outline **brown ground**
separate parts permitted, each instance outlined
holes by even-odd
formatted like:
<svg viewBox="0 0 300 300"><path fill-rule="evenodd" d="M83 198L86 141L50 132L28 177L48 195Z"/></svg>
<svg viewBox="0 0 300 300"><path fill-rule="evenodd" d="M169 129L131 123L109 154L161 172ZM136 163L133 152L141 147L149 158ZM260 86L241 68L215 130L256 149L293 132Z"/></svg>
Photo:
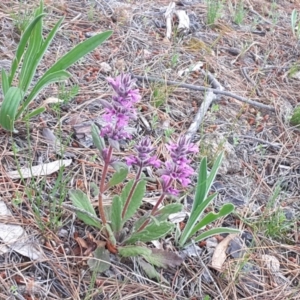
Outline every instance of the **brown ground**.
<svg viewBox="0 0 300 300"><path fill-rule="evenodd" d="M170 1L91 1L67 1L45 0L46 11L45 28L47 32L63 14L63 25L41 65L40 73L70 48L94 33L113 30L113 36L95 51L71 68L73 77L65 88L77 83L80 88L79 94L57 110L53 104L47 104L47 111L31 122L29 128L21 122L15 126L20 131L12 136L1 130L0 196L15 216L14 221L23 226L34 241L38 241L44 252L44 259L33 261L13 251L0 255L0 299L300 299L300 240L299 236L300 156L299 131L289 125L288 120L292 110L299 102L300 80L292 77L299 68L299 43L291 32L290 15L294 7L300 11L299 1L280 1L254 0L244 1L245 16L240 27L233 22L235 1L226 0L220 20L213 26L206 26L207 7L204 1L178 1L176 8L185 10L190 17L191 29L188 33L173 32L171 40L165 38L164 9ZM66 170L66 189L57 191L62 195L70 188L79 188L90 193L90 181L97 181L102 166L92 162L97 153L91 144L89 132L90 121L97 121L101 112L100 98L109 99L111 92L104 78L123 72L130 72L135 75L150 76L163 80L161 84L146 80L137 82L143 98L139 106L141 117L137 125L138 135L151 134L154 140L163 141L164 129L174 129L173 138L188 130L204 98L204 93L190 89L167 85L166 80L188 83L197 86L209 86L206 74L208 71L233 97L221 95L209 109L194 139L199 145L202 153L212 157L207 142L218 138L229 143L234 150L228 157L230 166L219 175L218 181L224 191L217 197L220 202L233 202L237 207L237 217L225 219L223 225L237 226L247 232L242 239L246 250L240 258L229 255L220 272L211 267L212 252L206 243L202 244L202 253L186 259L181 267L165 270L158 270L168 283L150 281L134 262L121 262L114 257L110 271L92 278L86 262L88 252L78 251L78 238L92 245L97 232L79 222L69 210L60 208L62 225L58 229L45 224L49 221L49 203L54 199L47 197L53 188L57 173L37 180L28 179L24 182L9 179L4 173L16 169L16 160L12 147L12 139L17 145L17 162L21 167L28 166L29 159L36 165L58 159L43 130L47 127L67 145L66 151L72 156L73 162ZM5 69L13 58L20 36L18 27L39 1L32 1L28 4L5 0L0 3L1 39L0 63ZM31 107L37 107L50 97L62 97L57 85L45 90ZM42 223L38 223L31 203L32 195L42 201L40 208ZM274 221L279 212L286 216L286 220L269 225L277 232L271 237L264 221ZM179 77L178 71L188 68L200 61L203 69ZM234 94L271 107L267 109L241 102ZM274 271L267 261L270 257L280 262L280 267ZM171 251L177 251L171 240L161 242ZM279 196L270 204L278 183L282 189ZM13 206L11 201L17 198L22 202L19 206ZM112 70L107 72L101 63L107 63ZM31 198L25 192L25 186L30 187ZM66 194L63 201L70 203ZM174 16L173 21L176 28L177 20ZM29 151L28 129L31 145ZM130 150L123 150L121 157ZM163 154L164 148L160 147L159 152Z"/></svg>

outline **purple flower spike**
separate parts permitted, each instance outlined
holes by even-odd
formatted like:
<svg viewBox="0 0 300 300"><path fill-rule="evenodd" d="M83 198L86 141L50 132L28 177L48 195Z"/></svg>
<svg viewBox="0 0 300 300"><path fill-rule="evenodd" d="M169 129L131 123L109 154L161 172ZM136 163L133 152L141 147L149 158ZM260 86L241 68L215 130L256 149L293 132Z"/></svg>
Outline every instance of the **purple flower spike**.
<svg viewBox="0 0 300 300"><path fill-rule="evenodd" d="M192 144L186 137L180 137L176 143L172 143L166 146L170 153L171 159L165 163L165 168L161 172L162 188L164 193L176 195L180 192L178 190L174 189L172 185L176 182L178 182L184 187L188 186L191 182L190 178L194 173L194 169L190 165L191 160L187 158L190 154L197 153L198 149L196 145Z"/></svg>
<svg viewBox="0 0 300 300"><path fill-rule="evenodd" d="M139 101L141 97L138 90L133 88L135 81L129 74L122 74L114 78L109 78L107 79L109 83L113 88L117 95L113 95L111 103L105 100L101 100L101 104L103 105L105 112L103 118L106 124L101 131L101 136L106 137L112 140L112 145L119 144L113 142L113 141L117 142L131 137L131 136L126 130L129 120L136 120L136 112L134 106L135 103Z"/></svg>
<svg viewBox="0 0 300 300"><path fill-rule="evenodd" d="M152 154L155 150L155 149L151 144L150 138L148 137L143 137L139 142L135 147L135 148L137 152L137 156L130 156L127 160L127 164L130 165L136 165L140 167L141 168L149 166L155 167L159 167L161 162L157 158L157 157L152 155Z"/></svg>

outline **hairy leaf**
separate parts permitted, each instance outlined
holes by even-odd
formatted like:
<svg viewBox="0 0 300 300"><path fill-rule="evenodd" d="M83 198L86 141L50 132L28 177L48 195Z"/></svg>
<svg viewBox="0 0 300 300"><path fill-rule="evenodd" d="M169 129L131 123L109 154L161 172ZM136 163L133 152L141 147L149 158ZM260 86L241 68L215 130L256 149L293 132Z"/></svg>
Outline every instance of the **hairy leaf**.
<svg viewBox="0 0 300 300"><path fill-rule="evenodd" d="M110 265L110 256L108 250L107 250L103 247L99 247L94 251L93 256L95 257L88 259L87 263L91 270L97 272L101 273L104 272L109 269Z"/></svg>
<svg viewBox="0 0 300 300"><path fill-rule="evenodd" d="M158 225L154 223L152 223L140 232L135 232L126 240L126 244L132 244L138 242L138 241L143 242L148 242L154 240L156 240L163 237L172 230L174 226L172 223L168 222L162 222Z"/></svg>
<svg viewBox="0 0 300 300"><path fill-rule="evenodd" d="M121 215L123 207L122 205L122 201L120 197L121 196L114 196L113 201L112 199L111 216L111 224L112 230L115 234L116 233L120 232L122 225Z"/></svg>
<svg viewBox="0 0 300 300"><path fill-rule="evenodd" d="M111 178L109 182L109 186L111 187L118 184L122 182L126 179L128 172L128 168L121 168L120 170L115 172Z"/></svg>
<svg viewBox="0 0 300 300"><path fill-rule="evenodd" d="M135 246L130 246L118 247L118 252L121 256L126 257L131 257L141 255L147 255L145 256L151 255L151 249L145 247L139 246L137 246L133 245Z"/></svg>
<svg viewBox="0 0 300 300"><path fill-rule="evenodd" d="M150 254L143 254L143 257L150 263L158 267L166 268L171 267L176 267L182 264L183 260L180 256L173 252L159 249L150 249L152 250Z"/></svg>
<svg viewBox="0 0 300 300"><path fill-rule="evenodd" d="M161 209L155 213L155 217L159 222L164 221L166 221L170 215L181 211L182 209L182 204L178 203L173 203L165 206Z"/></svg>
<svg viewBox="0 0 300 300"><path fill-rule="evenodd" d="M74 206L91 214L95 216L96 217L97 216L95 211L89 199L86 194L79 190L70 190L69 193L72 203ZM94 226L101 229L101 225L96 220L85 214L80 212L76 212L77 217L81 220L88 225Z"/></svg>
<svg viewBox="0 0 300 300"><path fill-rule="evenodd" d="M94 124L91 127L91 132L93 141L98 150L102 153L102 151L105 147L105 143L103 138L100 135L100 131L98 127Z"/></svg>
<svg viewBox="0 0 300 300"><path fill-rule="evenodd" d="M133 192L127 209L125 213L124 217L122 221L123 224L130 218L134 215L140 206L145 193L146 188L146 184L145 180L140 180L137 184Z"/></svg>

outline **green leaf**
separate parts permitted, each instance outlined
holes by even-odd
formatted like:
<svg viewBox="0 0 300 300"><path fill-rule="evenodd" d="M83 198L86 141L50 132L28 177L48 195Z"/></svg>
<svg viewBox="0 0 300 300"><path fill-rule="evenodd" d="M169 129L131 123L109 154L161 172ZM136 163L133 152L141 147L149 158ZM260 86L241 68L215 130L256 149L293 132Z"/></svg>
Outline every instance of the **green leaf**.
<svg viewBox="0 0 300 300"><path fill-rule="evenodd" d="M18 115L17 113L16 119L18 119L23 112L27 107L29 104L37 95L44 87L52 83L54 83L68 79L71 75L69 72L65 71L60 71L53 73L46 76L43 76L34 87L30 93L27 98L23 103L19 110Z"/></svg>
<svg viewBox="0 0 300 300"><path fill-rule="evenodd" d="M150 254L143 254L143 257L150 263L158 267L166 268L171 267L173 268L178 266L182 264L183 260L180 256L173 252L160 249L150 249L152 250Z"/></svg>
<svg viewBox="0 0 300 300"><path fill-rule="evenodd" d="M9 131L13 131L14 129L14 123L17 112L19 105L22 100L24 96L24 92L20 89L16 87L10 87L7 92L2 103L0 110L0 123L3 128Z"/></svg>
<svg viewBox="0 0 300 300"><path fill-rule="evenodd" d="M70 190L69 193L72 203L74 206L91 214L95 216L96 217L97 216L95 211L89 199L86 194L79 190ZM95 220L89 216L85 214L80 212L76 212L77 217L85 223L85 224L93 226L99 228L101 228L101 224L100 224Z"/></svg>
<svg viewBox="0 0 300 300"><path fill-rule="evenodd" d="M135 246L130 246L118 247L118 253L123 257L130 257L142 255L151 255L151 249L145 247L139 246L133 245Z"/></svg>
<svg viewBox="0 0 300 300"><path fill-rule="evenodd" d="M181 235L179 242L179 246L182 247L183 247L187 240L191 235L191 233L195 225L203 213L204 211L210 203L216 196L218 194L212 194L203 202L192 212L184 229Z"/></svg>
<svg viewBox="0 0 300 300"><path fill-rule="evenodd" d="M150 279L154 279L159 282L163 282L168 285L169 285L169 282L159 273L155 270L154 266L150 264L142 259L138 259L137 261L139 265Z"/></svg>
<svg viewBox="0 0 300 300"><path fill-rule="evenodd" d="M111 187L118 184L122 182L126 179L128 172L128 168L121 168L120 170L114 173L109 182L109 186Z"/></svg>
<svg viewBox="0 0 300 300"><path fill-rule="evenodd" d="M30 48L26 51L26 55L28 53L29 60L26 68L25 59L25 57L22 67L22 71L25 69L24 74L24 80L20 75L20 83L23 84L22 86L25 91L28 89L32 81L33 77L36 72L37 67L44 55L49 46L56 34L64 18L61 18L52 29L44 42L43 43L41 32L40 33L38 32L42 29L37 27L36 25L35 31L37 31L33 37L34 41L33 39L32 51L33 52L29 53ZM41 41L41 43L39 43L35 40ZM42 21L41 19L41 23L42 25Z"/></svg>
<svg viewBox="0 0 300 300"><path fill-rule="evenodd" d="M34 75L36 67L39 62L38 59L36 62L36 56L38 53L40 49L41 43L43 42L42 31L42 17L37 23L32 32L28 42L28 46L25 53L24 54L23 61L20 74L19 77L19 88L20 88L26 92L31 81Z"/></svg>
<svg viewBox="0 0 300 300"><path fill-rule="evenodd" d="M181 211L182 209L182 204L178 203L173 203L165 206L157 212L156 212L154 217L160 222L165 221L167 220L170 215Z"/></svg>
<svg viewBox="0 0 300 300"><path fill-rule="evenodd" d="M24 117L25 120L28 120L42 113L46 110L45 107L40 107L32 111L26 115Z"/></svg>
<svg viewBox="0 0 300 300"><path fill-rule="evenodd" d="M133 179L129 181L122 190L120 197L121 197L123 207L125 204L126 200L128 197L132 188L134 181Z"/></svg>
<svg viewBox="0 0 300 300"><path fill-rule="evenodd" d="M191 236L199 230L205 226L215 221L220 218L225 216L231 213L234 209L235 208L233 204L229 203L225 204L221 207L219 212L217 213L211 212L209 213L195 226L194 227L190 234L190 236Z"/></svg>
<svg viewBox="0 0 300 300"><path fill-rule="evenodd" d="M112 31L105 31L107 32L100 33L84 41L77 45L71 50L61 58L49 69L47 71L44 76L45 76L54 72L55 72L66 69L75 63L80 59L87 54L91 52L97 47L100 45L112 35Z"/></svg>
<svg viewBox="0 0 300 300"><path fill-rule="evenodd" d="M162 222L158 225L154 223L152 223L140 232L135 232L124 242L127 244L133 244L139 241L142 242L148 242L154 240L156 240L163 237L169 232L173 229L174 225L172 223L168 222Z"/></svg>
<svg viewBox="0 0 300 300"><path fill-rule="evenodd" d="M192 211L202 203L205 199L207 195L207 188L206 184L207 178L207 159L205 156L201 161L198 175L196 191L194 200L192 208Z"/></svg>
<svg viewBox="0 0 300 300"><path fill-rule="evenodd" d="M112 199L111 216L111 226L114 233L119 233L122 227L121 215L123 207L121 198L118 196L114 196L113 201Z"/></svg>
<svg viewBox="0 0 300 300"><path fill-rule="evenodd" d="M98 127L94 124L91 127L91 132L93 141L98 150L102 153L102 151L105 147L105 143L103 138L100 135L100 131Z"/></svg>
<svg viewBox="0 0 300 300"><path fill-rule="evenodd" d="M11 72L9 78L9 85L11 85L16 71L23 55L28 41L34 28L40 20L41 18L45 16L45 14L40 14L42 15L37 16L28 26L24 32L21 38L16 51L16 56L12 63Z"/></svg>
<svg viewBox="0 0 300 300"><path fill-rule="evenodd" d="M94 251L93 256L95 257L88 259L87 263L91 270L96 272L100 273L104 272L109 269L110 265L110 255L108 251L103 247L99 247Z"/></svg>
<svg viewBox="0 0 300 300"><path fill-rule="evenodd" d="M207 193L209 192L214 181L218 171L223 159L224 152L221 152L215 161L213 166L211 170L207 179L207 184L206 182L207 188Z"/></svg>
<svg viewBox="0 0 300 300"><path fill-rule="evenodd" d="M140 206L142 202L142 200L145 194L146 188L146 181L144 180L140 180L137 184L134 190L130 201L127 209L125 213L124 217L122 221L123 224L130 218L134 215Z"/></svg>
<svg viewBox="0 0 300 300"><path fill-rule="evenodd" d="M216 235L227 233L232 234L230 233L235 233L239 234L240 232L240 230L230 228L220 227L219 228L215 228L207 231L201 234L195 238L193 238L194 243L199 242L209 237Z"/></svg>
<svg viewBox="0 0 300 300"><path fill-rule="evenodd" d="M2 71L1 79L2 83L2 88L3 96L5 96L9 88L9 83L8 76L5 70L3 68Z"/></svg>

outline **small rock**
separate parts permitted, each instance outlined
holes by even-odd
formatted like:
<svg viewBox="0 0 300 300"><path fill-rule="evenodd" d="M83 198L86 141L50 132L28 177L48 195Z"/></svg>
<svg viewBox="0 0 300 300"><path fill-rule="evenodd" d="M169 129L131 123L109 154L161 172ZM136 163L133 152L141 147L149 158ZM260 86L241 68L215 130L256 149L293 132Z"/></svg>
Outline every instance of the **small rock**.
<svg viewBox="0 0 300 300"><path fill-rule="evenodd" d="M214 252L216 247L217 247L218 243L217 239L214 237L210 237L212 238L208 238L206 241L206 248L208 252L208 253L212 253Z"/></svg>
<svg viewBox="0 0 300 300"><path fill-rule="evenodd" d="M235 238L230 241L226 252L233 258L235 259L243 257L246 251L245 252L244 246L242 240L238 237L236 236Z"/></svg>

